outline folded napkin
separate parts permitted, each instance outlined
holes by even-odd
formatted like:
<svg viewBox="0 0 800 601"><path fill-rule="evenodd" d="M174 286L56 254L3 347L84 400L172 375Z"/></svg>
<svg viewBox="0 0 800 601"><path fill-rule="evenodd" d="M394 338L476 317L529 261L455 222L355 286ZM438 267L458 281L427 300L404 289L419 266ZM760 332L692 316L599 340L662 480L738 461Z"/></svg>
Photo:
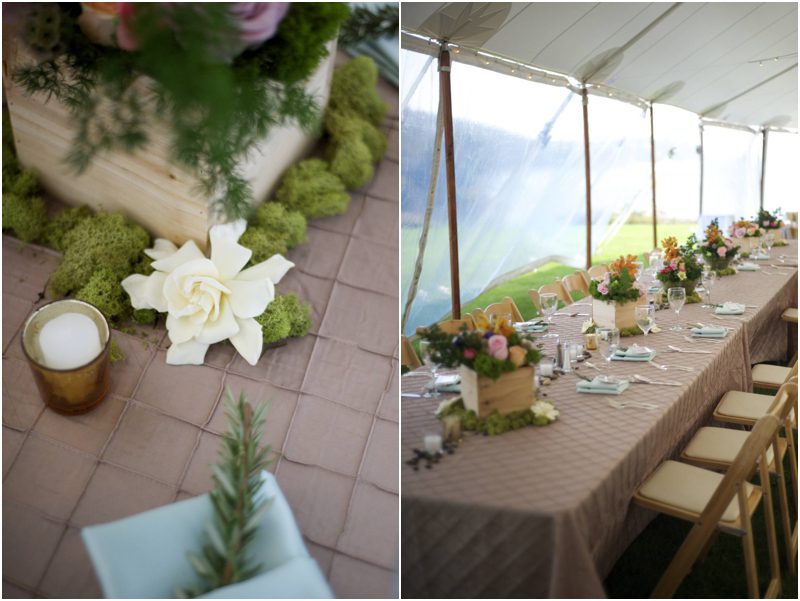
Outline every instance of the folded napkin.
<svg viewBox="0 0 800 601"><path fill-rule="evenodd" d="M603 376L596 376L592 381L581 380L577 383L576 388L577 392L599 394L610 394L619 395L628 388L629 384L628 380L622 380L610 382L606 381Z"/></svg>
<svg viewBox="0 0 800 601"><path fill-rule="evenodd" d="M612 355L612 360L643 361L649 361L656 355L655 351L647 347L634 344L626 349L618 349L613 357Z"/></svg>
<svg viewBox="0 0 800 601"><path fill-rule="evenodd" d="M736 267L737 272L738 271L756 271L760 269L760 266L756 264L752 263L742 263Z"/></svg>
<svg viewBox="0 0 800 601"><path fill-rule="evenodd" d="M746 305L732 302L726 302L719 306L715 310L715 314L722 315L740 315L744 313Z"/></svg>
<svg viewBox="0 0 800 601"><path fill-rule="evenodd" d="M656 293L662 289L662 287L660 286L650 286L647 290L648 293Z"/></svg>
<svg viewBox="0 0 800 601"><path fill-rule="evenodd" d="M706 326L701 328L696 327L691 330L693 337L712 338L723 338L727 335L728 331L725 327L716 327Z"/></svg>
<svg viewBox="0 0 800 601"><path fill-rule="evenodd" d="M460 392L460 374L445 374L436 376L436 387L439 392ZM429 381L426 385L426 389L433 390L433 384Z"/></svg>
<svg viewBox="0 0 800 601"><path fill-rule="evenodd" d="M751 254L749 258L753 260L768 260L770 259L770 255L766 253L760 253L762 254L754 253L756 254L752 253Z"/></svg>

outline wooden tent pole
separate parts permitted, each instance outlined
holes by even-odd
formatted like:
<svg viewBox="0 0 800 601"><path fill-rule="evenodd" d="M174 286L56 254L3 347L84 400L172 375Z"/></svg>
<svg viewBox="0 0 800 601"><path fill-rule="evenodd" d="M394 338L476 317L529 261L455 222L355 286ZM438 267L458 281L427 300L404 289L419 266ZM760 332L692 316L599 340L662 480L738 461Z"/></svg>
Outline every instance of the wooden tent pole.
<svg viewBox="0 0 800 601"><path fill-rule="evenodd" d="M457 224L456 185L454 159L454 146L450 78L451 64L450 53L445 43L439 57L439 79L443 120L443 125L445 149L445 163L448 205L448 218L450 249L451 292L452 298L452 319L461 319Z"/></svg>
<svg viewBox="0 0 800 601"><path fill-rule="evenodd" d="M585 84L582 89L583 122L584 130L585 179L586 199L586 269L588 270L592 264L592 246L591 242L592 234L591 188L590 150L589 139L588 92Z"/></svg>
<svg viewBox="0 0 800 601"><path fill-rule="evenodd" d="M651 171L652 193L652 215L653 237L653 249L658 247L656 203L656 177L655 154L654 125L653 104L651 101L650 106L650 137Z"/></svg>
<svg viewBox="0 0 800 601"><path fill-rule="evenodd" d="M699 125L700 141L700 182L699 205L699 217L702 218L703 212L703 197L704 175L704 151L703 136L704 130L702 120Z"/></svg>
<svg viewBox="0 0 800 601"><path fill-rule="evenodd" d="M760 210L764 210L765 190L765 175L766 167L767 145L767 135L768 131L765 127L762 131L762 157L761 168L760 191Z"/></svg>

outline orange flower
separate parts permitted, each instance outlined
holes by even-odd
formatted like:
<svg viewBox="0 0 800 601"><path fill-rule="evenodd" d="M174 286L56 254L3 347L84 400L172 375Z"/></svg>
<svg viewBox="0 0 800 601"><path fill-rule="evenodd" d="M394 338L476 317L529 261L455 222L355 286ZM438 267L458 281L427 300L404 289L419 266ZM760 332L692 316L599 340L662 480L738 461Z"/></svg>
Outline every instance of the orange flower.
<svg viewBox="0 0 800 601"><path fill-rule="evenodd" d="M479 313L475 318L475 325L476 329L485 332L492 328L487 316L483 313Z"/></svg>
<svg viewBox="0 0 800 601"><path fill-rule="evenodd" d="M676 237L668 237L662 240L662 244L664 248L664 257L667 262L677 259L680 255L678 248L678 242Z"/></svg>
<svg viewBox="0 0 800 601"><path fill-rule="evenodd" d="M509 348L509 359L514 365L518 367L522 366L525 361L527 355L527 351L523 347L515 345Z"/></svg>
<svg viewBox="0 0 800 601"><path fill-rule="evenodd" d="M638 267L635 263L637 260L637 256L628 254L630 255L621 256L609 266L609 271L616 274L620 274L623 268L627 270L631 278L635 278L638 271Z"/></svg>
<svg viewBox="0 0 800 601"><path fill-rule="evenodd" d="M501 334L507 337L515 333L515 330L506 317L499 316L495 316L493 321L493 325L492 330L497 334Z"/></svg>

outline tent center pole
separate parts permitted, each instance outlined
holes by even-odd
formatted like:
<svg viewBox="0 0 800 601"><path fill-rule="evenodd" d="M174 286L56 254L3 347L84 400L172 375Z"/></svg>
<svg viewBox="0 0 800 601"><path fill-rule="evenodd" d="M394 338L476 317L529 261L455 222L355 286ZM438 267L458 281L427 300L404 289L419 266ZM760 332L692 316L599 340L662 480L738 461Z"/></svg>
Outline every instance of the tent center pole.
<svg viewBox="0 0 800 601"><path fill-rule="evenodd" d="M761 167L760 190L760 210L764 210L765 190L765 176L766 166L767 148L768 140L767 142L768 131L765 127L762 131L762 156Z"/></svg>
<svg viewBox="0 0 800 601"><path fill-rule="evenodd" d="M452 319L461 319L458 249L457 222L456 187L454 156L454 145L450 80L451 62L450 53L445 42L439 57L439 77L443 122L443 126L445 149L445 161L448 207L448 218L450 249L450 263L452 306Z"/></svg>
<svg viewBox="0 0 800 601"><path fill-rule="evenodd" d="M653 112L654 106L652 102L650 104L650 147L651 169L652 195L652 216L653 238L653 248L658 248L657 223L656 187L655 143L654 134L654 116Z"/></svg>
<svg viewBox="0 0 800 601"><path fill-rule="evenodd" d="M586 201L586 269L588 270L592 264L592 222L591 199L591 180L590 157L589 132L588 99L588 91L585 85L582 88L583 124L584 130L585 179Z"/></svg>

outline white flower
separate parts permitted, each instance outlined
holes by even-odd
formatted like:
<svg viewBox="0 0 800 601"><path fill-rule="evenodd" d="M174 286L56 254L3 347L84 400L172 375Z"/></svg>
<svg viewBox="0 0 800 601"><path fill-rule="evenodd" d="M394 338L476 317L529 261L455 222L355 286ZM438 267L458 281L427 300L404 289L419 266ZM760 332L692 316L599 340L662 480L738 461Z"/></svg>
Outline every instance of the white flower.
<svg viewBox="0 0 800 601"><path fill-rule="evenodd" d="M253 252L237 242L247 226L243 219L231 223L213 226L210 231L211 258L206 258L193 241L186 242L179 250L170 240L156 239L153 248L144 252L154 260L151 265L155 271L149 276L134 274L122 281L122 286L129 295L134 309L154 309L168 314L166 325L172 344L167 353L167 364L202 364L209 345L228 339L247 362L255 366L264 347L261 328L254 318L263 313L275 295L274 286L294 265L279 254L243 271Z"/></svg>
<svg viewBox="0 0 800 601"><path fill-rule="evenodd" d="M535 417L544 417L550 422L555 422L560 413L550 402L538 400L532 405L531 410Z"/></svg>

